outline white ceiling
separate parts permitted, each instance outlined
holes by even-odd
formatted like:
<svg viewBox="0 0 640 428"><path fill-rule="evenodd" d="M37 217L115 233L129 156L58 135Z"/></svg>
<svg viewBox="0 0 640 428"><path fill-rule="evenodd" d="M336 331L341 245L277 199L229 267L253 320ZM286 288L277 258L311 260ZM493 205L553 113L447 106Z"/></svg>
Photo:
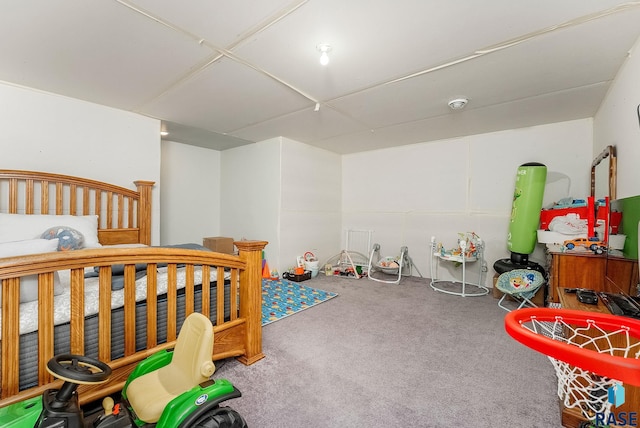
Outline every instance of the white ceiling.
<svg viewBox="0 0 640 428"><path fill-rule="evenodd" d="M343 154L414 143L588 117L593 116L628 52L640 35L640 1L588 0L407 0L104 0L5 0L0 3L0 80L127 110L164 120L170 134L167 139L220 150L281 136ZM316 46L321 43L331 44L330 65L321 67ZM446 106L449 99L462 96L470 100L465 110L453 111Z"/></svg>

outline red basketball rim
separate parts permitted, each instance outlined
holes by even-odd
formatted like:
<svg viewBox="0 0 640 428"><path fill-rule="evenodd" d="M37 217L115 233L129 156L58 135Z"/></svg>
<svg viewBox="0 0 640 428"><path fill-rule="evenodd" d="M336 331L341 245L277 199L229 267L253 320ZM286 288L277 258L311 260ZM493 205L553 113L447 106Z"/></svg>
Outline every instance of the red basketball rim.
<svg viewBox="0 0 640 428"><path fill-rule="evenodd" d="M572 344L561 342L532 331L521 325L534 318L541 322L554 322L559 316L564 323L574 327L587 326L589 321L593 321L600 329L607 332L621 329L628 329L629 335L640 340L640 320L627 317L601 313L576 310L545 308L525 308L509 312L505 318L505 329L510 336L519 342L531 348L548 356L596 374L614 379L636 386L640 386L640 359L628 358L599 353L593 350L584 349Z"/></svg>

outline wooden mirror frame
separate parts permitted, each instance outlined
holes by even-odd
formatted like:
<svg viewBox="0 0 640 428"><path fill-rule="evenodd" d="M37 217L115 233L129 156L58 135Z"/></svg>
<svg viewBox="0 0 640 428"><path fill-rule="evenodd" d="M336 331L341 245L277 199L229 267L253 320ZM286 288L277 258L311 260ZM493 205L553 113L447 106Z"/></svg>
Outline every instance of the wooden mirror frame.
<svg viewBox="0 0 640 428"><path fill-rule="evenodd" d="M609 171L608 175L609 179L609 193L608 195L610 200L616 199L617 189L617 159L615 146L609 145L596 157L592 163L591 170L591 196L595 198L596 176L596 168L604 159L609 158Z"/></svg>

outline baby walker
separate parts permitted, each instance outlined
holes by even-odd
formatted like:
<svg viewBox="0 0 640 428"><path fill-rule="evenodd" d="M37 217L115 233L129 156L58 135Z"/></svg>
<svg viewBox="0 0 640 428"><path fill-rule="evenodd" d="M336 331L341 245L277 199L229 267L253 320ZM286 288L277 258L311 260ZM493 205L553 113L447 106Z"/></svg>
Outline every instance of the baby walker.
<svg viewBox="0 0 640 428"><path fill-rule="evenodd" d="M483 254L484 250L484 244L480 237L472 232L467 233L459 233L458 244L456 248L446 250L441 243L436 243L436 238L431 236L431 284L432 289L443 293L461 296L482 296L488 294L489 290L484 284L485 263ZM449 262L461 267L462 281L446 279L439 279L438 274L439 260ZM478 278L477 282L469 282L467 279L467 264L475 262L478 268Z"/></svg>
<svg viewBox="0 0 640 428"><path fill-rule="evenodd" d="M408 246L401 247L400 253L400 257L386 257L382 258L380 255L380 245L376 243L373 247L369 258L367 275L369 279L379 282L394 284L399 284L402 274L412 276L412 268L415 268L420 277L423 277L411 258L408 253ZM376 278L374 275L377 271L387 275L397 275L396 279L385 279L379 275Z"/></svg>

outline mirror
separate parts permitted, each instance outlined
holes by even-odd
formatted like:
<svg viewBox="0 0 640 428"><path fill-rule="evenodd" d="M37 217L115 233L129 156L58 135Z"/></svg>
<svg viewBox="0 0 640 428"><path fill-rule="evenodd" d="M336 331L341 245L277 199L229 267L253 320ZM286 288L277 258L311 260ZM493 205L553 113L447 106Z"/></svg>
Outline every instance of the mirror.
<svg viewBox="0 0 640 428"><path fill-rule="evenodd" d="M615 146L609 145L596 157L592 163L591 170L591 195L595 200L604 199L607 195L611 201L616 199L617 187L617 160Z"/></svg>
<svg viewBox="0 0 640 428"><path fill-rule="evenodd" d="M608 242L609 248L605 270L605 287L608 291L617 293L621 292L634 296L639 294L638 281L638 222L640 218L640 196L636 196L617 200L617 159L615 147L609 144L592 162L591 171L591 195L595 201L602 200L609 196L610 204L606 225L609 230Z"/></svg>

